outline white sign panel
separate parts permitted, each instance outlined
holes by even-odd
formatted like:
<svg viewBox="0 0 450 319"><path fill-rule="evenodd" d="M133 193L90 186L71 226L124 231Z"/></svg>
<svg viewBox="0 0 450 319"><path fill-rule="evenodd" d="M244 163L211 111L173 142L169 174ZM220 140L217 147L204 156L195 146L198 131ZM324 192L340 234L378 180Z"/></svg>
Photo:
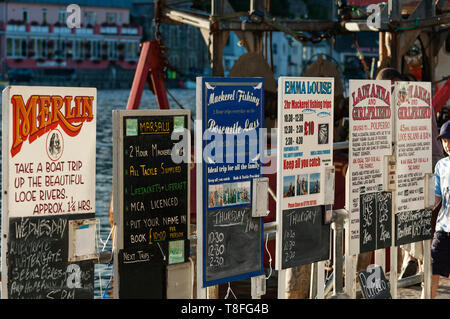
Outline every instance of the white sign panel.
<svg viewBox="0 0 450 319"><path fill-rule="evenodd" d="M308 78L280 77L279 82L283 94L279 98L279 140L278 146L279 150L279 180L281 188L277 191L282 193L281 210L301 207L323 205L325 197L324 189L325 173L325 167L332 167L333 127L334 78Z"/></svg>
<svg viewBox="0 0 450 319"><path fill-rule="evenodd" d="M391 81L387 80L378 81L370 80L349 80L349 148L347 198L347 206L350 216L349 230L350 242L350 256L362 252L375 250L384 247L390 246L392 237L391 232L392 198L391 193L383 195L385 177L386 157L392 154L392 135L393 113L391 109Z"/></svg>
<svg viewBox="0 0 450 319"><path fill-rule="evenodd" d="M322 205L331 204L326 202L325 194L327 169L333 169L333 123L334 101L334 78L279 77L278 116L278 166L277 189L278 198L277 203L277 220L281 227L279 232L277 242L281 244L277 249L278 256L277 261L277 270L281 267L281 254L283 254L283 268L291 267L294 260L302 261L299 255L300 250L296 251L293 246L288 256L284 256L288 247L282 247L283 237L283 217L287 210L293 210ZM300 240L298 236L291 241ZM300 247L298 241L295 247Z"/></svg>
<svg viewBox="0 0 450 319"><path fill-rule="evenodd" d="M95 213L96 129L97 101L96 88L38 87L12 86L6 88L3 92L3 134L6 134L3 140L3 160L4 188L7 192L7 199L7 213L9 217L34 217L81 213Z"/></svg>
<svg viewBox="0 0 450 319"><path fill-rule="evenodd" d="M432 173L432 128L431 83L427 82L396 82L395 89L396 142L397 174L396 178L397 188L397 213L408 211L419 210L425 208L425 174Z"/></svg>

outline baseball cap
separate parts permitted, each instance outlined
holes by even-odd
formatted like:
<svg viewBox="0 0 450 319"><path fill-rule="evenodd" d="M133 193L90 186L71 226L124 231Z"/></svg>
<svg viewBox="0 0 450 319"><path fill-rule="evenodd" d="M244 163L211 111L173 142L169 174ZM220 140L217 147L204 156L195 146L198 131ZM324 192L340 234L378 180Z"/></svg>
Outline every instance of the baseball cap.
<svg viewBox="0 0 450 319"><path fill-rule="evenodd" d="M437 137L437 139L445 138L450 139L450 120L446 122L441 126L440 133Z"/></svg>

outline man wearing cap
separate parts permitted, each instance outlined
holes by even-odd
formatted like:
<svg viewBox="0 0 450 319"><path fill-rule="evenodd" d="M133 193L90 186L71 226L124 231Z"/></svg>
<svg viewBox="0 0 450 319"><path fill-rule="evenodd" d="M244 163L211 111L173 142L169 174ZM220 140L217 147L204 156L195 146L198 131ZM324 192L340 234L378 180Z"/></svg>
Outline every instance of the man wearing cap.
<svg viewBox="0 0 450 319"><path fill-rule="evenodd" d="M449 277L450 273L450 158L447 156L437 162L435 169L435 189L436 205L433 213L437 210L438 205L443 204L437 214L436 224L434 236L431 247L432 277L432 298L435 298L439 282L439 276ZM444 151L450 155L450 120L442 125L439 136L436 138L441 141Z"/></svg>

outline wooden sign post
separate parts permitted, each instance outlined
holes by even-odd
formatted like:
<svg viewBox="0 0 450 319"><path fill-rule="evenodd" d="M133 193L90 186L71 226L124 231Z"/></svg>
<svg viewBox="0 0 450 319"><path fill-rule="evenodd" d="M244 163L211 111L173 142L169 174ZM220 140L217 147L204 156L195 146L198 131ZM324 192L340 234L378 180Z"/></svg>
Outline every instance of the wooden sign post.
<svg viewBox="0 0 450 319"><path fill-rule="evenodd" d="M189 178L190 136L189 128L190 112L182 110L122 110L113 112L114 129L113 133L114 149L113 167L114 195L114 223L118 229L114 259L114 276L117 280L114 286L114 298L148 298L163 299L167 297L167 268L171 265L188 262L190 247L188 238L190 229L189 216Z"/></svg>
<svg viewBox="0 0 450 319"><path fill-rule="evenodd" d="M332 205L334 201L333 138L334 88L334 78L280 77L278 87L278 144L277 161L278 165L277 188L277 221L278 225L276 243L276 269L280 271L293 267L330 259L330 222L326 220L326 214L325 205ZM284 299L284 290L279 297Z"/></svg>
<svg viewBox="0 0 450 319"><path fill-rule="evenodd" d="M96 242L95 193L97 95L95 88L45 87L11 86L4 89L2 96L2 237L2 298L19 299L77 299L94 298L94 265L92 260L97 258Z"/></svg>
<svg viewBox="0 0 450 319"><path fill-rule="evenodd" d="M261 178L263 158L262 130L264 123L264 83L262 78L213 78L197 77L197 112L198 126L196 130L197 167L197 277L198 297L206 298L204 291L206 287L241 279L263 275L263 218L252 216L252 208L255 204L253 193L253 180Z"/></svg>

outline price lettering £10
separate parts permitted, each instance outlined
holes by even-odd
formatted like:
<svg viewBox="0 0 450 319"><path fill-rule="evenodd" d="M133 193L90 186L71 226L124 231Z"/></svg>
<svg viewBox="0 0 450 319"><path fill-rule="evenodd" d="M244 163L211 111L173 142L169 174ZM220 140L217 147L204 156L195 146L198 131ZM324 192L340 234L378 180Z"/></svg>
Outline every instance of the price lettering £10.
<svg viewBox="0 0 450 319"><path fill-rule="evenodd" d="M314 122L308 122L308 121L304 123L304 135L314 135Z"/></svg>

